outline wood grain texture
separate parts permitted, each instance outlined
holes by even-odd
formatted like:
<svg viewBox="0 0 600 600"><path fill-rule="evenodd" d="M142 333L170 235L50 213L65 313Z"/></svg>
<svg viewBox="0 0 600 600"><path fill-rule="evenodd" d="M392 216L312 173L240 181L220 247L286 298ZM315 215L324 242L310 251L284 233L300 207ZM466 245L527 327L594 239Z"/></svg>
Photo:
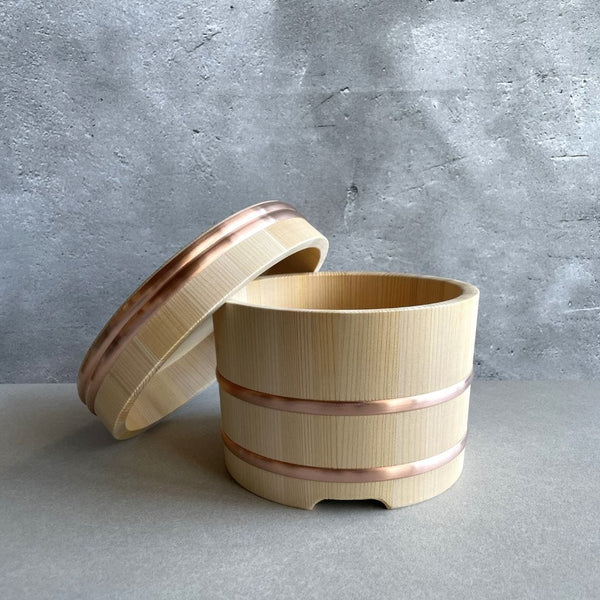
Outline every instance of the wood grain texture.
<svg viewBox="0 0 600 600"><path fill-rule="evenodd" d="M238 399L220 389L222 429L240 445L258 454L286 462L329 468L366 468L374 466L389 466L413 462L442 452L459 442L466 433L469 401L469 389L456 399L426 409L373 416L326 416L288 412L260 407Z"/></svg>
<svg viewBox="0 0 600 600"><path fill-rule="evenodd" d="M236 244L204 268L164 302L158 311L142 325L103 380L96 397L96 413L116 438L123 439L136 434L171 412L213 381L216 364L212 331L211 314L230 296L260 274L266 272L292 272L319 269L327 251L327 240L303 218L292 218L271 225Z"/></svg>
<svg viewBox="0 0 600 600"><path fill-rule="evenodd" d="M294 398L335 402L358 402L409 397L449 387L468 376L472 368L479 291L469 284L442 279L405 275L365 273L321 273L261 278L251 283L214 314L218 370L226 379L247 389ZM418 410L367 416L328 416L276 410L241 400L221 387L222 429L236 444L261 456L289 463L324 468L366 469L410 463L442 453L463 438L467 429L469 389L449 401ZM386 482L358 483L300 482L247 464L227 451L227 463L232 476L251 491L287 504L309 508L324 498L377 498L392 508L428 498L448 488L462 470L462 457L432 472Z"/></svg>
<svg viewBox="0 0 600 600"><path fill-rule="evenodd" d="M388 481L363 483L333 483L312 481L288 477L257 468L241 460L225 448L225 464L231 476L241 485L253 493L270 500L283 504L304 509L312 509L320 501L325 499L340 500L354 500L371 499L380 501L388 508L398 508L426 500L444 492L456 482L462 472L464 459L464 451L457 458L440 468L412 477Z"/></svg>

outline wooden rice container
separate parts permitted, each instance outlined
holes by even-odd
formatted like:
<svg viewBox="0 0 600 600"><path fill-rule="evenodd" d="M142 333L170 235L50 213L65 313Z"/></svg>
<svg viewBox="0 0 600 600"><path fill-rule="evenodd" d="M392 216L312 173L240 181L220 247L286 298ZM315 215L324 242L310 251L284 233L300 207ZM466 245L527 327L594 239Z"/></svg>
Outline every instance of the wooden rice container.
<svg viewBox="0 0 600 600"><path fill-rule="evenodd" d="M246 489L278 503L309 509L322 499L375 499L392 509L434 497L456 482L463 468L479 291L468 283L432 277L376 273L322 273L270 276L253 281L214 314L214 324L226 465L231 476Z"/></svg>

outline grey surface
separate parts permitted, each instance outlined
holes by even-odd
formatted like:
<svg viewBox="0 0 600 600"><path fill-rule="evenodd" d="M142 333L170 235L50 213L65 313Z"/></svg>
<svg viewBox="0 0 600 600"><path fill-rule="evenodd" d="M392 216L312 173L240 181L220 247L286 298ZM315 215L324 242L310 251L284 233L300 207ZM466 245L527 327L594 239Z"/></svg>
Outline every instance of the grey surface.
<svg viewBox="0 0 600 600"><path fill-rule="evenodd" d="M232 211L261 200L282 199L296 204L332 241L327 269L417 272L465 279L481 287L481 317L476 356L480 378L582 378L595 376L600 367L599 297L599 48L600 9L596 0L560 1L510 0L504 3L439 0L356 2L163 2L2 0L0 10L0 382L73 381L83 353L106 319L138 284L176 250Z"/></svg>
<svg viewBox="0 0 600 600"><path fill-rule="evenodd" d="M0 588L3 598L250 598L284 598L377 599L381 598L600 599L600 521L600 483L597 470L600 459L600 383L476 382L471 396L470 431L463 476L451 489L434 499L392 512L370 502L325 502L311 512L285 507L254 496L234 483L226 473L219 434L217 393L214 387L155 428L128 442L116 442L77 400L74 385L0 386Z"/></svg>

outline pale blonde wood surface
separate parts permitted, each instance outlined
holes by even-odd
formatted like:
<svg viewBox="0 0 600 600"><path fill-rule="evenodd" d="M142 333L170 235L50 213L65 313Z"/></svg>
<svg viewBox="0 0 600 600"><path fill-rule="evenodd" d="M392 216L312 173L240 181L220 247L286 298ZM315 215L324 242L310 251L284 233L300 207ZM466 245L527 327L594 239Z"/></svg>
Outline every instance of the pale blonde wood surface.
<svg viewBox="0 0 600 600"><path fill-rule="evenodd" d="M371 499L380 501L388 508L398 508L426 500L440 494L454 484L462 472L465 450L453 460L439 468L416 476L387 481L363 483L336 483L312 481L296 478L288 477L255 467L240 459L225 447L225 463L230 474L238 483L253 493L273 501L303 509L311 509L320 501L325 499L352 500Z"/></svg>
<svg viewBox="0 0 600 600"><path fill-rule="evenodd" d="M390 274L348 273L321 273L262 278L251 283L214 315L218 371L235 385L275 395L323 401L350 402L402 398L447 388L468 377L472 367L479 291L469 284L434 278ZM447 402L418 410L371 416L328 416L291 412L255 405L236 398L221 387L222 429L236 444L261 456L294 464L325 468L372 468L405 464L440 454L459 442L467 432L469 390ZM301 480L269 472L246 463L226 450L228 468L235 479L252 491L284 503L307 508L326 498L377 498L391 508L420 501L446 489L461 473L462 457L433 471L412 477L377 483L332 483Z"/></svg>
<svg viewBox="0 0 600 600"><path fill-rule="evenodd" d="M420 460L442 452L458 443L466 435L469 400L469 389L453 400L423 409L390 414L361 416L326 416L274 410L248 403L238 399L221 389L221 420L223 430L241 446L258 454L286 462L329 468L362 468L397 465Z"/></svg>
<svg viewBox="0 0 600 600"><path fill-rule="evenodd" d="M377 399L398 398L445 388L466 377L472 369L478 298L478 290L469 284L456 284L440 279L405 275L362 273L322 273L313 278L307 275L260 278L214 314L219 370L228 379L241 386L283 396L336 401L367 401ZM434 304L411 305L429 299L443 300Z"/></svg>
<svg viewBox="0 0 600 600"><path fill-rule="evenodd" d="M291 218L271 225L233 246L203 269L167 300L151 318L143 324L104 379L98 391L95 404L96 413L116 438L123 439L135 435L175 409L213 381L216 363L209 316L230 295L264 272L317 270L326 256L328 241L303 218ZM177 360L170 360L174 354L181 354L177 349L191 336L196 336L192 344L188 343L184 354Z"/></svg>

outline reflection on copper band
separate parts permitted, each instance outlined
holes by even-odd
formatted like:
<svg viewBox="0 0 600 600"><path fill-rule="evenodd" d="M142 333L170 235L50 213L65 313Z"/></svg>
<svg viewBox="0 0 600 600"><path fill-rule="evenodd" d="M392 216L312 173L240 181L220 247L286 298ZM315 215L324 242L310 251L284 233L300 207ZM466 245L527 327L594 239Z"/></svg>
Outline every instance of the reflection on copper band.
<svg viewBox="0 0 600 600"><path fill-rule="evenodd" d="M140 328L156 311L164 302L209 264L221 256L232 247L259 231L276 222L301 216L294 208L282 202L265 202L245 209L226 219L192 242L166 263L144 282L114 314L96 338L85 357L80 370L78 380L78 391L80 397L86 404L93 413L95 397L102 381L127 343L133 338Z"/></svg>
<svg viewBox="0 0 600 600"><path fill-rule="evenodd" d="M257 454L242 447L229 438L225 432L221 430L222 437L226 448L241 460L255 467L281 475L293 478L332 483L358 483L379 482L410 477L428 472L443 466L457 458L464 449L466 444L466 434L456 445L441 453L424 459L399 465L380 467L353 469L342 469L315 467L295 464L273 459Z"/></svg>
<svg viewBox="0 0 600 600"><path fill-rule="evenodd" d="M304 399L274 395L246 388L231 382L217 371L216 376L221 388L230 395L242 401L270 409L316 415L347 416L355 416L376 415L418 410L446 402L457 397L467 390L473 380L473 371L466 378L451 386L431 392L403 398L376 400L362 402L328 401Z"/></svg>

